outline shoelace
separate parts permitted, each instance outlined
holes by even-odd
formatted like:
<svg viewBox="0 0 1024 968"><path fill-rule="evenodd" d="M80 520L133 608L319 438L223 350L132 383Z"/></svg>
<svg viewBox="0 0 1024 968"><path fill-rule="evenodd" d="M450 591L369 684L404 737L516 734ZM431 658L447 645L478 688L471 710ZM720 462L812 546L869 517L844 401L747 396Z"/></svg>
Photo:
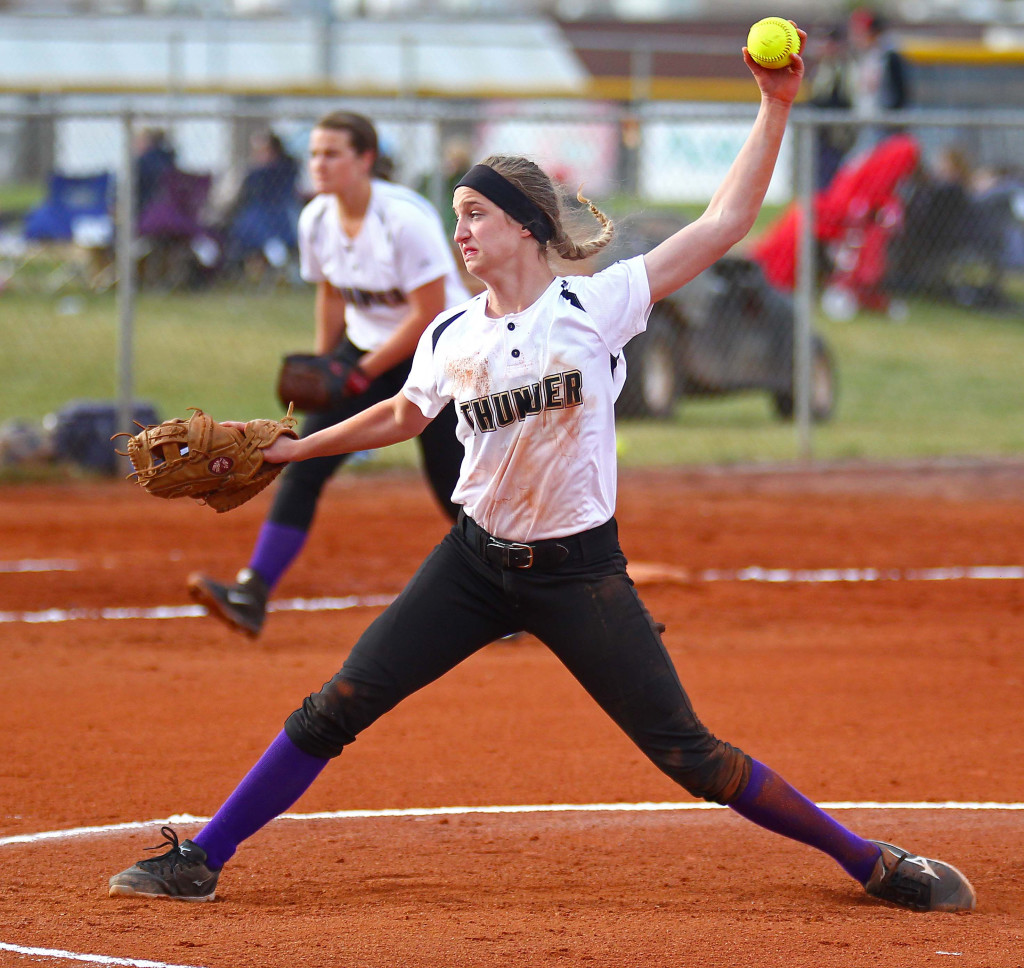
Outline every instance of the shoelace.
<svg viewBox="0 0 1024 968"><path fill-rule="evenodd" d="M896 878L902 863L911 856L906 850L892 851L895 859L891 866L886 866L884 857L885 851L884 848L882 861L885 872L879 883L879 888L891 887L891 890L913 900L917 899L923 887L913 878L906 874L900 875L900 880L894 884L892 883Z"/></svg>
<svg viewBox="0 0 1024 968"><path fill-rule="evenodd" d="M179 841L176 832L171 828L167 826L163 826L160 831L165 840L162 843L153 847L143 848L148 851L157 851L169 845L169 849L163 854L150 860L155 861L161 860L178 851L179 847Z"/></svg>
<svg viewBox="0 0 1024 968"><path fill-rule="evenodd" d="M900 851L898 856L893 852L895 859L892 866L887 866L885 862L885 850L883 847L882 852L882 861L885 872L879 883L882 886L886 885L895 877L898 870L903 861L910 855L905 851ZM166 830L170 828L163 828Z"/></svg>

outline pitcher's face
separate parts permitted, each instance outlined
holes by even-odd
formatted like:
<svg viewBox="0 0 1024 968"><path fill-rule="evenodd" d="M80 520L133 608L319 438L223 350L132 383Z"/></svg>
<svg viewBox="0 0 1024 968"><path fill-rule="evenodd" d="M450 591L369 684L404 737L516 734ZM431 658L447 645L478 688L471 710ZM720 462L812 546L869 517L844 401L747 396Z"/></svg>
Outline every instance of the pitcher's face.
<svg viewBox="0 0 1024 968"><path fill-rule="evenodd" d="M536 243L528 231L512 219L498 206L473 189L463 186L455 189L453 206L457 219L454 241L458 245L468 272L483 279L488 270L505 264L529 246L536 250Z"/></svg>

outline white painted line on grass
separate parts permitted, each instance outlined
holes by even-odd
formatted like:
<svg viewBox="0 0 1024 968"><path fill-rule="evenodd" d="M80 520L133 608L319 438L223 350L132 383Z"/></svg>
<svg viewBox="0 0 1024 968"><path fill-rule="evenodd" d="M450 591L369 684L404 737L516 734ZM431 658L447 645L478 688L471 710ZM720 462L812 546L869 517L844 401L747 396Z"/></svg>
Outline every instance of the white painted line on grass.
<svg viewBox="0 0 1024 968"><path fill-rule="evenodd" d="M30 947L0 942L0 949L36 958L50 958L116 966L129 966L129 968L202 968L199 966L179 965L150 960L114 957L102 955L80 953L57 949Z"/></svg>

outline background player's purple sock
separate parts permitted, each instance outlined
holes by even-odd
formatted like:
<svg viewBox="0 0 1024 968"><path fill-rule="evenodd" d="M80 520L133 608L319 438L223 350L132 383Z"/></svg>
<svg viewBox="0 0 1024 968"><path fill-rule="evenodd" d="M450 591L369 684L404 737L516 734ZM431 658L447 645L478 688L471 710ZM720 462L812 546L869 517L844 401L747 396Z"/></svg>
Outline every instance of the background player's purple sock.
<svg viewBox="0 0 1024 968"><path fill-rule="evenodd" d="M776 773L757 760L753 760L750 782L737 799L729 805L738 814L760 826L823 851L832 857L854 878L862 884L869 878L880 853L879 848L841 825L800 793Z"/></svg>
<svg viewBox="0 0 1024 968"><path fill-rule="evenodd" d="M239 844L292 805L313 782L329 761L306 753L296 747L283 730L272 743L219 809L211 820L192 840L207 853L207 864L212 869L220 868L230 859Z"/></svg>
<svg viewBox="0 0 1024 968"><path fill-rule="evenodd" d="M309 532L305 530L268 521L264 521L250 559L249 567L261 577L267 586L268 590L272 590L303 547Z"/></svg>

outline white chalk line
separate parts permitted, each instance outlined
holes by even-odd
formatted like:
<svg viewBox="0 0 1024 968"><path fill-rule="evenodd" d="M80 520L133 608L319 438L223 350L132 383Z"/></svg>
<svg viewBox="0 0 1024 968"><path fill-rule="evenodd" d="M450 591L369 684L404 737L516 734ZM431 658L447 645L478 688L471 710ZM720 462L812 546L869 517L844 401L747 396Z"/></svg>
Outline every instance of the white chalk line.
<svg viewBox="0 0 1024 968"><path fill-rule="evenodd" d="M751 566L736 571L706 570L695 574L696 581L715 582L728 581L776 583L838 583L853 582L986 580L1024 580L1024 566L957 566L915 569L888 569L866 568L786 569Z"/></svg>
<svg viewBox="0 0 1024 968"><path fill-rule="evenodd" d="M75 961L114 966L129 966L129 968L202 968L198 966L179 965L150 960L115 957L103 955L81 953L58 949L30 947L0 942L0 950L7 951L37 958L54 958L66 961Z"/></svg>
<svg viewBox="0 0 1024 968"><path fill-rule="evenodd" d="M680 803L669 802L511 805L462 806L427 808L354 809L347 810L280 814L277 821L395 818L420 818L440 816L560 813L644 813L681 811L726 810L722 805L698 801ZM0 847L94 835L102 835L165 825L206 823L212 818L187 814L176 814L164 819L72 828L0 837ZM877 801L837 801L818 803L823 810L901 810L1024 811L1024 803L932 801L883 802ZM0 942L0 949L26 955L132 968L202 968L202 966L175 965L163 962L80 953L62 950L28 947Z"/></svg>
<svg viewBox="0 0 1024 968"><path fill-rule="evenodd" d="M0 611L0 624L9 623L41 624L93 620L117 621L122 620L162 620L203 617L208 614L207 609L199 604L176 606L82 608L72 609L53 608L28 612ZM382 607L391 603L396 595L373 595L361 596L350 596L307 599L300 598L276 600L269 603L267 611L276 612L294 611L311 612L320 612L369 607Z"/></svg>
<svg viewBox="0 0 1024 968"><path fill-rule="evenodd" d="M717 810L728 809L718 804L701 801L675 802L600 803L578 804L527 804L368 809L354 809L305 813L282 813L276 821L297 821L428 817L470 815L504 815L554 813L642 813ZM155 826L207 823L212 818L184 813L160 819L93 826L87 826L0 837L0 847L87 836L96 836L143 829ZM828 801L817 804L822 810L973 811L1024 811L1024 803L984 801Z"/></svg>
<svg viewBox="0 0 1024 968"><path fill-rule="evenodd" d="M842 569L788 569L751 566L737 570L710 569L690 574L681 570L665 571L668 579L695 582L747 582L773 584L815 584L913 581L1024 580L1024 566L975 566L911 569L846 568ZM53 608L36 611L0 611L0 624L20 623L27 624L61 623L85 620L163 620L204 617L208 609L200 605L86 608L72 609ZM270 612L324 612L366 607L385 607L395 599L394 595L376 595L285 599L271 601L267 607ZM43 569L4 567L0 561L0 571L39 570ZM29 564L29 562L8 562L7 565Z"/></svg>
<svg viewBox="0 0 1024 968"><path fill-rule="evenodd" d="M80 565L76 560L54 559L24 559L11 561L0 561L0 573L41 572L64 571L77 571Z"/></svg>

